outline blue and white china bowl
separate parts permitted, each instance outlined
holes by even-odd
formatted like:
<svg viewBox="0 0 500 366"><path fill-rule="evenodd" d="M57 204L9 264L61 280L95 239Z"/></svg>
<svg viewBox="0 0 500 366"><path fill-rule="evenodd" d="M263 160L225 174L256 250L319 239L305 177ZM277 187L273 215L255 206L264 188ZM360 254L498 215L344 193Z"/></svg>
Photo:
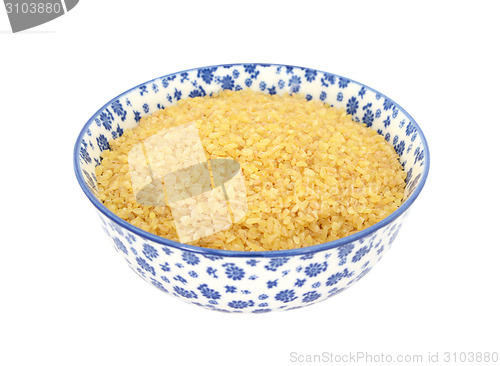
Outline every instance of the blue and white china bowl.
<svg viewBox="0 0 500 366"><path fill-rule="evenodd" d="M104 230L109 236L115 248L133 271L160 290L187 302L209 309L225 312L249 312L256 313L294 309L319 302L343 291L367 274L392 245L411 206L423 188L429 169L429 152L423 133L410 115L392 100L369 87L344 77L303 67L271 64L231 64L198 68L168 75L143 83L114 98L98 110L84 126L77 140L74 151L74 168L81 188L96 208ZM100 153L108 147L108 141L121 135L124 130L134 127L143 116L176 103L181 99L209 95L224 89L239 90L248 88L272 94L300 93L310 99L323 101L335 107L342 107L358 121L375 130L394 146L407 173L406 199L400 208L380 222L362 231L345 238L301 249L261 252L240 252L209 249L183 244L148 233L119 218L103 205L96 195L95 167L100 164Z"/></svg>

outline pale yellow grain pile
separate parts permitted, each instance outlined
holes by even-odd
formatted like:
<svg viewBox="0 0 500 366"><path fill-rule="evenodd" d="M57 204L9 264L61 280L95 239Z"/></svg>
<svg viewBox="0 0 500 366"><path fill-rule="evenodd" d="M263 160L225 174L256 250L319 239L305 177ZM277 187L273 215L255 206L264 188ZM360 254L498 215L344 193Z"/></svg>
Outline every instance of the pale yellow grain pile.
<svg viewBox="0 0 500 366"><path fill-rule="evenodd" d="M145 206L137 203L131 186L127 153L138 143L166 128L194 122L198 128L207 159L232 158L241 164L246 186L248 209L247 216L229 229L198 240L189 244L212 248L243 251L282 250L309 246L345 237L379 222L399 207L403 200L406 175L392 146L373 130L353 121L344 111L294 95L270 95L248 91L224 91L212 97L200 97L182 100L176 105L143 117L137 127L125 131L123 135L110 143L110 150L103 152L101 165L96 168L101 201L113 212L137 227L163 237L178 240L172 215L169 206Z"/></svg>

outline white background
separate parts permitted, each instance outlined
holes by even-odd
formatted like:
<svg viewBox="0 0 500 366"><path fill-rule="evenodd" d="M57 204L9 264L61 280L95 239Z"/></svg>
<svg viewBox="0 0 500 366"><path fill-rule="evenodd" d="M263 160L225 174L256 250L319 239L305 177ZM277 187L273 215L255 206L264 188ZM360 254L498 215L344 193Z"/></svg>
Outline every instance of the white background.
<svg viewBox="0 0 500 366"><path fill-rule="evenodd" d="M422 354L425 362L430 351L444 361L444 352L500 351L499 279L500 275L498 144L500 120L499 23L496 2L394 1L255 1L240 3L236 1L165 1L83 0L62 18L21 33L12 35L5 10L0 7L0 154L1 160L0 329L0 364L5 365L294 365L291 353L306 354L365 352L375 355ZM130 87L159 76L190 68L231 62L264 62L297 65L331 72L362 82L394 99L413 116L423 130L430 144L431 166L428 181L392 249L367 277L344 293L316 305L288 312L261 314L223 314L188 305L153 288L131 271L101 230L96 212L77 184L72 165L72 149L80 129L99 107Z"/></svg>

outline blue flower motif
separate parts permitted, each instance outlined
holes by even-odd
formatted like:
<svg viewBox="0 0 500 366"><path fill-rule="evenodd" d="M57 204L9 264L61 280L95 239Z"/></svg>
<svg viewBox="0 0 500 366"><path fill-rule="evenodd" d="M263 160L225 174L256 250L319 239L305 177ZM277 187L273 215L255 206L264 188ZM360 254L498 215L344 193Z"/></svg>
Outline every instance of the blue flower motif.
<svg viewBox="0 0 500 366"><path fill-rule="evenodd" d="M236 281L241 279L244 278L245 274L244 270L236 266L235 264L231 263L227 263L222 265L224 266L222 267L226 267L225 273L228 279L231 279Z"/></svg>
<svg viewBox="0 0 500 366"><path fill-rule="evenodd" d="M181 83L185 83L184 82L189 80L189 76L187 72L184 72L180 74L181 80L180 79Z"/></svg>
<svg viewBox="0 0 500 366"><path fill-rule="evenodd" d="M165 253L167 255L169 255L173 253L173 251L168 248L163 246L162 249Z"/></svg>
<svg viewBox="0 0 500 366"><path fill-rule="evenodd" d="M272 310L268 308L265 308L261 309L257 309L252 311L252 313L264 313L271 312Z"/></svg>
<svg viewBox="0 0 500 366"><path fill-rule="evenodd" d="M144 244L143 246L143 250L142 252L147 259L152 260L158 257L158 253L156 249L152 246L148 244Z"/></svg>
<svg viewBox="0 0 500 366"><path fill-rule="evenodd" d="M424 149L420 150L420 147L417 147L414 152L415 159L414 163L415 165L418 161L422 161L424 157Z"/></svg>
<svg viewBox="0 0 500 366"><path fill-rule="evenodd" d="M273 85L271 88L268 88L268 93L269 95L273 95L277 94L276 88L277 87Z"/></svg>
<svg viewBox="0 0 500 366"><path fill-rule="evenodd" d="M139 122L141 118L140 112L138 111L133 110L135 111L133 111L134 115L134 120L137 122Z"/></svg>
<svg viewBox="0 0 500 366"><path fill-rule="evenodd" d="M222 89L227 90L233 90L234 86L234 82L233 78L229 75L225 75L227 76L222 77L220 81Z"/></svg>
<svg viewBox="0 0 500 366"><path fill-rule="evenodd" d="M382 113L380 109L377 109L376 112L375 116L376 118L380 118L381 114Z"/></svg>
<svg viewBox="0 0 500 366"><path fill-rule="evenodd" d="M182 258L187 264L192 265L197 265L200 261L200 260L196 254L189 252L183 252L182 257Z"/></svg>
<svg viewBox="0 0 500 366"><path fill-rule="evenodd" d="M305 77L308 82L311 82L315 80L317 75L317 71L315 70L310 69L306 69L305 72Z"/></svg>
<svg viewBox="0 0 500 366"><path fill-rule="evenodd" d="M283 265L289 261L289 258L287 257L276 257L278 258L273 258L270 260L268 265L264 266L264 268L270 271L276 271L278 267L282 266Z"/></svg>
<svg viewBox="0 0 500 366"><path fill-rule="evenodd" d="M248 265L253 267L257 265L256 264L260 261L253 259L249 259L251 260L246 261L246 265L247 263Z"/></svg>
<svg viewBox="0 0 500 366"><path fill-rule="evenodd" d="M152 284L159 289L163 291L168 293L168 292L164 287L162 283L153 278L150 278Z"/></svg>
<svg viewBox="0 0 500 366"><path fill-rule="evenodd" d="M386 127L386 128L390 125L391 121L390 116L386 116L388 117L383 121L384 127Z"/></svg>
<svg viewBox="0 0 500 366"><path fill-rule="evenodd" d="M314 256L314 254L313 253L309 253L309 254L304 255L300 257L299 258L299 259L304 260L308 260L313 258Z"/></svg>
<svg viewBox="0 0 500 366"><path fill-rule="evenodd" d="M369 267L365 268L356 278L356 281L358 281L368 273L371 269L371 267Z"/></svg>
<svg viewBox="0 0 500 366"><path fill-rule="evenodd" d="M211 83L214 79L214 74L217 69L217 67L213 67L211 68L205 68L198 70L197 75L198 79L199 78L201 77L203 81L207 84L211 84Z"/></svg>
<svg viewBox="0 0 500 366"><path fill-rule="evenodd" d="M124 131L119 124L118 126L117 124L116 133L118 137L122 136Z"/></svg>
<svg viewBox="0 0 500 366"><path fill-rule="evenodd" d="M300 89L301 79L299 76L295 75L293 75L290 79L288 85L290 88L290 93L297 93Z"/></svg>
<svg viewBox="0 0 500 366"><path fill-rule="evenodd" d="M197 272L193 271L189 271L188 274L191 276L189 277L195 278L199 277L198 276Z"/></svg>
<svg viewBox="0 0 500 366"><path fill-rule="evenodd" d="M259 301L260 300L264 300L268 298L269 296L266 294L262 294L258 296Z"/></svg>
<svg viewBox="0 0 500 366"><path fill-rule="evenodd" d="M325 73L322 79L321 80L321 85L325 87L328 87L335 84L336 77L335 76L335 75L329 73Z"/></svg>
<svg viewBox="0 0 500 366"><path fill-rule="evenodd" d="M350 82L350 80L340 77L339 76L339 80L338 84L340 88L346 88Z"/></svg>
<svg viewBox="0 0 500 366"><path fill-rule="evenodd" d="M343 93L341 92L340 91L337 95L337 101L342 102L343 100Z"/></svg>
<svg viewBox="0 0 500 366"><path fill-rule="evenodd" d="M245 80L245 86L249 87L251 86L253 82L252 79L248 78Z"/></svg>
<svg viewBox="0 0 500 366"><path fill-rule="evenodd" d="M294 286L301 287L303 286L306 281L306 279L297 279L294 285Z"/></svg>
<svg viewBox="0 0 500 366"><path fill-rule="evenodd" d="M359 102L358 102L356 97L353 96L348 100L346 112L351 115L354 115L356 112L359 106Z"/></svg>
<svg viewBox="0 0 500 366"><path fill-rule="evenodd" d="M403 154L405 147L405 141L400 141L398 145L394 146L394 148L397 154L401 156Z"/></svg>
<svg viewBox="0 0 500 366"><path fill-rule="evenodd" d="M176 286L173 288L176 293L183 297L190 299L192 298L197 299L198 297L194 291L187 290L181 287L177 286Z"/></svg>
<svg viewBox="0 0 500 366"><path fill-rule="evenodd" d="M152 86L152 90L153 88L154 93L158 93L159 89L157 85L158 84L153 83Z"/></svg>
<svg viewBox="0 0 500 366"><path fill-rule="evenodd" d="M80 147L80 157L87 163L91 163L92 160L86 148L82 147Z"/></svg>
<svg viewBox="0 0 500 366"><path fill-rule="evenodd" d="M223 258L224 257L210 254L204 254L203 256L208 259L212 261L220 260L223 259Z"/></svg>
<svg viewBox="0 0 500 366"><path fill-rule="evenodd" d="M244 65L244 69L246 73L250 74L250 76L252 79L256 79L260 72L256 70L257 65Z"/></svg>
<svg viewBox="0 0 500 366"><path fill-rule="evenodd" d="M148 93L147 87L146 85L142 85L141 87L140 85L140 89L139 92L142 97L145 93Z"/></svg>
<svg viewBox="0 0 500 366"><path fill-rule="evenodd" d="M113 118L111 114L106 112L102 112L99 116L101 123L102 121L103 128L104 126L107 131L111 130L112 126L112 122Z"/></svg>
<svg viewBox="0 0 500 366"><path fill-rule="evenodd" d="M321 294L316 291L309 291L311 292L304 293L303 296L302 302L307 303L312 302L320 298L321 296Z"/></svg>
<svg viewBox="0 0 500 366"><path fill-rule="evenodd" d="M362 100L363 98L366 93L366 87L363 86L358 93L358 95Z"/></svg>
<svg viewBox="0 0 500 366"><path fill-rule="evenodd" d="M371 127L374 120L374 116L373 112L369 109L366 109L364 116L362 118L362 122L365 123L367 127Z"/></svg>
<svg viewBox="0 0 500 366"><path fill-rule="evenodd" d="M120 240L119 238L115 237L113 237L113 240L115 244L117 249L121 250L124 254L128 255L128 252L125 246Z"/></svg>
<svg viewBox="0 0 500 366"><path fill-rule="evenodd" d="M283 89L285 86L286 85L284 80L280 79L278 82L278 87L279 89Z"/></svg>
<svg viewBox="0 0 500 366"><path fill-rule="evenodd" d="M399 110L398 109L394 109L392 114L392 118L396 118L398 115Z"/></svg>
<svg viewBox="0 0 500 366"><path fill-rule="evenodd" d="M97 144L99 148L101 151L108 150L109 148L109 143L107 139L104 135L100 134L96 139Z"/></svg>
<svg viewBox="0 0 500 366"><path fill-rule="evenodd" d="M377 250L377 254L380 255L382 254L380 253L382 253L384 249L384 245L383 245Z"/></svg>
<svg viewBox="0 0 500 366"><path fill-rule="evenodd" d="M352 262L357 262L361 260L371 249L371 247L365 246L361 248L355 253L355 254L352 259Z"/></svg>
<svg viewBox="0 0 500 366"><path fill-rule="evenodd" d="M146 275L145 273L141 268L137 267L136 267L136 269L135 269L138 274L143 277L147 276Z"/></svg>
<svg viewBox="0 0 500 366"><path fill-rule="evenodd" d="M277 286L277 284L278 280L273 280L275 281L267 281L267 288L270 289Z"/></svg>
<svg viewBox="0 0 500 366"><path fill-rule="evenodd" d="M206 269L207 274L213 276L214 278L218 278L217 273L216 275L217 270L212 267L207 267L207 271Z"/></svg>
<svg viewBox="0 0 500 366"><path fill-rule="evenodd" d="M346 259L349 254L351 253L354 248L354 244L352 243L348 243L350 244L347 244L337 248L338 252L338 257L340 260L339 265L342 265L346 263Z"/></svg>
<svg viewBox="0 0 500 366"><path fill-rule="evenodd" d="M209 288L207 284L202 284L197 288L205 298L216 300L221 298L221 296L219 292L215 290Z"/></svg>
<svg viewBox="0 0 500 366"><path fill-rule="evenodd" d="M341 280L344 278L348 278L352 276L353 274L353 272L349 272L347 268L345 268L344 271L336 273L332 275L328 278L326 282L326 286L332 286L336 284Z"/></svg>
<svg viewBox="0 0 500 366"><path fill-rule="evenodd" d="M226 289L226 293L235 293L237 290L238 289L234 286L232 286L226 285L225 288Z"/></svg>
<svg viewBox="0 0 500 366"><path fill-rule="evenodd" d="M297 297L294 290L287 289L287 290L280 291L275 297L276 300L281 301L285 303L290 302L296 299L297 299Z"/></svg>
<svg viewBox="0 0 500 366"><path fill-rule="evenodd" d="M182 277L183 276L177 275L174 278L173 276L173 280L175 280L181 282L182 284L186 284L189 282Z"/></svg>
<svg viewBox="0 0 500 366"><path fill-rule="evenodd" d="M150 265L148 264L146 260L141 257L136 257L136 260L138 264L144 271L149 272L154 276L156 275L154 268Z"/></svg>
<svg viewBox="0 0 500 366"><path fill-rule="evenodd" d="M143 109L145 113L148 113L149 111L149 105L146 103L143 104Z"/></svg>
<svg viewBox="0 0 500 366"><path fill-rule="evenodd" d="M405 130L406 136L409 136L416 132L417 130L414 124L410 122L409 122L406 128L406 132Z"/></svg>
<svg viewBox="0 0 500 366"><path fill-rule="evenodd" d="M317 288L321 286L321 282L317 281L319 282L315 282L311 287L313 288Z"/></svg>
<svg viewBox="0 0 500 366"><path fill-rule="evenodd" d="M308 265L305 269L305 274L310 277L315 277L326 270L328 266L326 261L322 263L312 263Z"/></svg>
<svg viewBox="0 0 500 366"><path fill-rule="evenodd" d="M202 97L206 96L206 93L204 89L200 86L198 88L191 91L188 96L190 98L198 97Z"/></svg>
<svg viewBox="0 0 500 366"><path fill-rule="evenodd" d="M88 172L87 171L83 171L84 174L86 179L86 184L92 188L92 189L97 190L97 187L95 181L94 175L90 176Z"/></svg>
<svg viewBox="0 0 500 366"><path fill-rule="evenodd" d="M328 291L329 294L329 298L330 297L334 295L338 294L345 290L345 288L340 288L340 289L336 287Z"/></svg>
<svg viewBox="0 0 500 366"><path fill-rule="evenodd" d="M180 100L182 96L182 92L176 88L175 88L173 97L175 98L173 99Z"/></svg>
<svg viewBox="0 0 500 366"><path fill-rule="evenodd" d="M262 82L259 83L259 88L262 92L263 91L266 89L266 83L262 81Z"/></svg>
<svg viewBox="0 0 500 366"><path fill-rule="evenodd" d="M393 102L391 100L387 99L385 99L383 105L384 110L387 111L391 109L392 107L393 109Z"/></svg>
<svg viewBox="0 0 500 366"><path fill-rule="evenodd" d="M161 276L161 279L166 283L170 283L170 280L165 276Z"/></svg>
<svg viewBox="0 0 500 366"><path fill-rule="evenodd" d="M320 99L321 101L325 101L326 97L327 97L327 93L323 91L320 93Z"/></svg>
<svg viewBox="0 0 500 366"><path fill-rule="evenodd" d="M228 303L228 306L235 309L243 309L245 308L254 306L254 302L251 300L247 301L235 300Z"/></svg>

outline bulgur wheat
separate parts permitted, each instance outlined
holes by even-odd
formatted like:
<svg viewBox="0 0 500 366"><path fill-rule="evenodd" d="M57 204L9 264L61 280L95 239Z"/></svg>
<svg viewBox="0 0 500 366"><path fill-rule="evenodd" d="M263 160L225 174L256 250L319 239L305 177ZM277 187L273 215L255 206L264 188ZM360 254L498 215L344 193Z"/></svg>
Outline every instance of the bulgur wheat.
<svg viewBox="0 0 500 366"><path fill-rule="evenodd" d="M133 147L164 129L195 122L207 159L232 158L241 165L246 188L248 209L245 217L227 229L188 243L209 248L242 251L284 250L309 246L345 237L375 224L396 210L403 201L406 175L392 146L374 130L354 121L342 110L334 108L319 101L309 101L297 95L272 95L246 90L237 92L225 90L216 95L180 100L177 104L143 117L137 126L124 132L122 136L110 142L110 150L103 151L101 163L96 169L100 200L115 214L134 225L153 234L179 241L170 206L141 205L137 201L132 188L127 155Z"/></svg>

